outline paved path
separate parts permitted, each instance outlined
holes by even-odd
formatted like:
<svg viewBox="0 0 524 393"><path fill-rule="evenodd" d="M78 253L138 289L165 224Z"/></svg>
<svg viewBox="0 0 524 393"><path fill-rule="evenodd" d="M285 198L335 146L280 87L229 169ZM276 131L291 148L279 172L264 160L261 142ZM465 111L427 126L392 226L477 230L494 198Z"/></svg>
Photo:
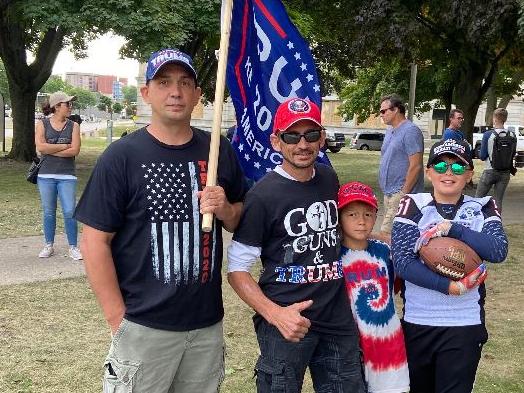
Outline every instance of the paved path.
<svg viewBox="0 0 524 393"><path fill-rule="evenodd" d="M49 258L38 258L38 254L43 246L42 236L34 236L0 239L0 285L14 284L27 282L44 281L51 279L79 276L84 274L84 269L81 261L73 261L68 255L68 247L63 234L59 234L55 240L55 254Z"/></svg>
<svg viewBox="0 0 524 393"><path fill-rule="evenodd" d="M83 265L81 261L74 261L67 256L68 250L64 233L56 237L55 255L46 259L42 259L37 256L42 246L42 236L34 236L0 239L0 285L5 285L40 281L61 278L80 276L85 274ZM524 195L518 192L514 193L509 192L505 197L504 202L503 220L505 224L519 224L524 223ZM224 230L224 250L228 246L231 240L231 234ZM382 215L380 210L376 230L382 219Z"/></svg>
<svg viewBox="0 0 524 393"><path fill-rule="evenodd" d="M42 240L42 236L34 236L0 239L0 286L4 285L43 281L60 278L74 277L84 275L85 273L82 261L75 261L68 257L68 247L64 234L58 234L55 240L55 254L49 258L38 258L38 254L43 245ZM224 230L224 243L227 246L231 240L231 234Z"/></svg>

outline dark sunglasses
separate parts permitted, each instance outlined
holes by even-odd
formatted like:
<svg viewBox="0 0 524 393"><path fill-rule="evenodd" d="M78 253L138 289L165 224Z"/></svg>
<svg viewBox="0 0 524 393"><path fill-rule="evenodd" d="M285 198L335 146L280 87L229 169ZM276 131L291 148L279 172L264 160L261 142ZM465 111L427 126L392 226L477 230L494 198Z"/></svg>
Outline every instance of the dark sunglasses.
<svg viewBox="0 0 524 393"><path fill-rule="evenodd" d="M391 110L395 108L393 107L388 107L390 108L382 109L378 112L380 112L380 114L384 114L389 110Z"/></svg>
<svg viewBox="0 0 524 393"><path fill-rule="evenodd" d="M295 132L288 132L280 133L279 136L282 141L287 144L298 144L303 136L306 142L310 143L319 141L321 136L321 129L312 129L310 130L306 130L303 134Z"/></svg>
<svg viewBox="0 0 524 393"><path fill-rule="evenodd" d="M449 164L443 161L437 163L432 165L433 169L439 174L443 174L447 172L448 168L451 168L451 172L455 175L461 175L465 173L466 171L466 165L457 162Z"/></svg>

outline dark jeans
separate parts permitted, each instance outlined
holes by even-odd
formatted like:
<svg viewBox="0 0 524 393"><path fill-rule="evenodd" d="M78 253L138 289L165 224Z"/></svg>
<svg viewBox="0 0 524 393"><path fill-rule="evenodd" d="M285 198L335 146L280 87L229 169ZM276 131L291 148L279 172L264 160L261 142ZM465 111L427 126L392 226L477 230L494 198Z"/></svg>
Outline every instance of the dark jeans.
<svg viewBox="0 0 524 393"><path fill-rule="evenodd" d="M475 379L476 371L481 355L482 348L488 339L488 335L484 325L441 327L418 325L403 321L403 325L409 369L411 393L471 393Z"/></svg>
<svg viewBox="0 0 524 393"><path fill-rule="evenodd" d="M492 169L487 169L483 171L479 181L477 188L475 197L483 197L487 195L493 185L494 191L493 195L500 211L502 211L502 202L505 191L510 179L510 171L500 171Z"/></svg>
<svg viewBox="0 0 524 393"><path fill-rule="evenodd" d="M257 393L296 393L301 392L305 370L309 366L315 391L321 393L362 393L366 391L364 384L359 345L357 336L328 335L311 331L299 342L295 343L285 340L278 330L263 320L258 324L256 331L261 354L254 369L257 377Z"/></svg>

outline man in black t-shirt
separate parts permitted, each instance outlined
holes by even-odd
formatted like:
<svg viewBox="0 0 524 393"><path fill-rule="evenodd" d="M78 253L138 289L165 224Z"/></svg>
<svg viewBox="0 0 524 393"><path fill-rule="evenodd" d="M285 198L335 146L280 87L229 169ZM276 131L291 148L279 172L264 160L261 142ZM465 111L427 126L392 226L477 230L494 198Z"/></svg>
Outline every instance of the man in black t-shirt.
<svg viewBox="0 0 524 393"><path fill-rule="evenodd" d="M276 112L271 142L274 149L282 154L283 162L259 181L247 194L241 219L228 252L228 280L240 297L256 311L254 321L261 354L256 365L258 392L283 391L293 393L301 391L305 370L309 366L316 391L364 393L357 333L345 290L341 265L338 259L337 204L338 179L331 167L314 163L325 140L325 132L321 124L319 108L312 102L297 97L281 104ZM259 256L262 261L263 269L258 284L248 272Z"/></svg>
<svg viewBox="0 0 524 393"><path fill-rule="evenodd" d="M99 158L76 210L76 218L84 224L81 246L88 278L111 330L112 342L105 364L104 391L132 391L154 393L176 393L216 392L224 375L222 322L223 310L221 287L222 227L232 232L237 227L245 191L244 177L235 154L225 138L221 138L217 178L218 186L206 186L210 134L190 126L191 112L201 97L196 74L189 56L177 50L167 49L152 54L147 65L145 86L141 87L142 96L152 109L151 124L110 145ZM214 213L213 231L205 234L200 230L203 213Z"/></svg>

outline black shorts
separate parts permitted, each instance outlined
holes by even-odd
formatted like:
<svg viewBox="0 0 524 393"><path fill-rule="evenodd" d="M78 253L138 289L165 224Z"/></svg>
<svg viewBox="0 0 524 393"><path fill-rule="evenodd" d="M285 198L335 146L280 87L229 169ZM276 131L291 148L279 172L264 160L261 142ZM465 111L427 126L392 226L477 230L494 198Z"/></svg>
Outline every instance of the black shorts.
<svg viewBox="0 0 524 393"><path fill-rule="evenodd" d="M402 321L405 339L410 379L411 393L471 393L482 349L488 338L487 330L484 325L441 327L427 326L414 324Z"/></svg>

